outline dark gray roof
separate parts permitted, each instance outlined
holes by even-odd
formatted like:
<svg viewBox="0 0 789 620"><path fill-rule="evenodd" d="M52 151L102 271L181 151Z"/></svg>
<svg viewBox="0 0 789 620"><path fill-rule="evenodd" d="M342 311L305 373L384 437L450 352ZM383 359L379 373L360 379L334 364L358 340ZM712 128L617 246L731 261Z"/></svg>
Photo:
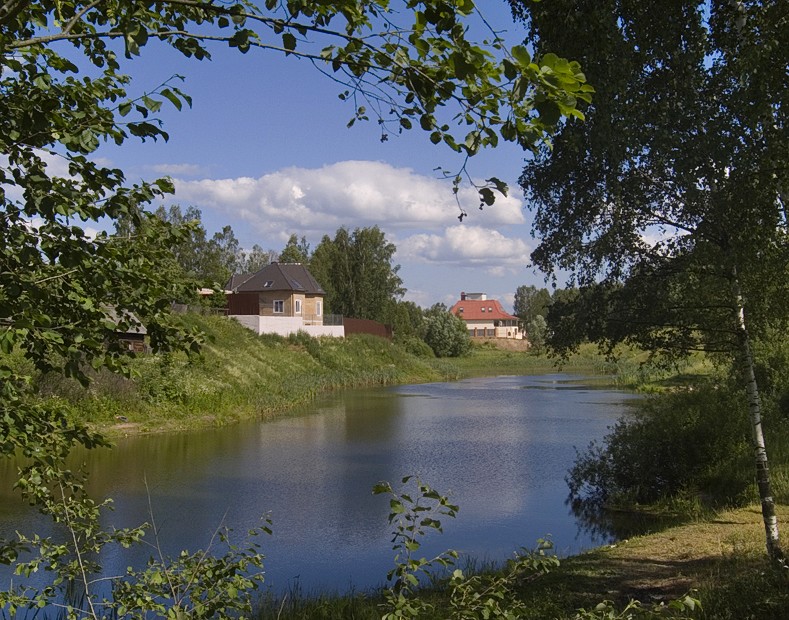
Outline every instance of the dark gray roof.
<svg viewBox="0 0 789 620"><path fill-rule="evenodd" d="M325 292L303 264L299 263L274 263L270 264L253 274L244 274L232 276L225 289L235 292L288 291L309 294L325 295Z"/></svg>
<svg viewBox="0 0 789 620"><path fill-rule="evenodd" d="M225 286L225 291L232 291L251 278L254 274L248 273L250 274L236 274L232 275L229 281Z"/></svg>

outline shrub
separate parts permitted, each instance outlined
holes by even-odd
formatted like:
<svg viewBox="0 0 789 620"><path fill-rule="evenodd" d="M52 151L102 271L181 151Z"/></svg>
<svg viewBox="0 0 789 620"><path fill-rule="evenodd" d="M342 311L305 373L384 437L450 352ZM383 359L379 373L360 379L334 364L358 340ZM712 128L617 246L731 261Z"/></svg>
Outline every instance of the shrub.
<svg viewBox="0 0 789 620"><path fill-rule="evenodd" d="M459 318L448 312L437 312L425 318L426 327L424 340L433 351L437 357L459 357L468 353L471 347L471 341L465 323Z"/></svg>
<svg viewBox="0 0 789 620"><path fill-rule="evenodd" d="M592 442L585 452L579 453L568 475L571 499L575 502L598 504L613 503L653 503L683 494L699 495L718 504L744 501L752 483L752 468L744 395L729 388L705 385L698 389L652 396L641 402L635 415L621 419L604 439L603 446Z"/></svg>
<svg viewBox="0 0 789 620"><path fill-rule="evenodd" d="M435 357L435 354L429 345L425 341L418 337L414 336L408 336L406 337L401 337L396 339L396 343L409 353L417 357L430 358Z"/></svg>

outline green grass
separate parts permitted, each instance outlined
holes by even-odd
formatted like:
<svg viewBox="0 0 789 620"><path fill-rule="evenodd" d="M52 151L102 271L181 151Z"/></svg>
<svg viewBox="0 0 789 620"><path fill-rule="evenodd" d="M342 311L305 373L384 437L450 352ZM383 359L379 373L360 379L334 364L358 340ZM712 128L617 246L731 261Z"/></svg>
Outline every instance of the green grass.
<svg viewBox="0 0 789 620"><path fill-rule="evenodd" d="M205 332L206 341L199 356L189 357L185 354L141 355L132 362L133 378L128 379L106 372L98 373L87 390L75 382L56 375L41 377L39 383L42 395L65 402L74 418L109 433L147 432L222 425L249 418L267 419L311 400L317 395L333 389L450 380L460 376L457 368L443 360L416 357L388 341L372 336L358 335L343 339L329 338L311 338L302 334L288 339L269 335L259 336L226 318L185 315L184 322Z"/></svg>
<svg viewBox="0 0 789 620"><path fill-rule="evenodd" d="M563 560L556 570L520 584L516 593L527 605L529 612L520 616L523 620L572 619L580 608L590 609L604 600L611 600L619 610L634 598L646 604L665 602L682 597L688 593L701 600L702 608L692 616L704 620L782 620L789 617L789 571L771 564L767 559L764 547L764 532L758 506L751 506L719 513L707 519L669 528L664 531L630 539ZM261 603L256 619L307 620L333 618L373 619L382 616L380 591L310 597L297 590L277 597L270 595ZM446 598L441 587L422 591L421 596L435 605L438 614L424 617L445 618ZM778 506L779 520L785 523L789 518L789 505Z"/></svg>

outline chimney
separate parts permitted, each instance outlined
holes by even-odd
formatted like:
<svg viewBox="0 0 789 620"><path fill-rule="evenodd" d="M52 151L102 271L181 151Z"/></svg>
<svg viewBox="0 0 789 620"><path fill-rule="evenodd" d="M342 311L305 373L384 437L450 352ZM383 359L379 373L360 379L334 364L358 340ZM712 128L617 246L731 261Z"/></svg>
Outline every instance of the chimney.
<svg viewBox="0 0 789 620"><path fill-rule="evenodd" d="M466 293L462 291L460 297L461 301L465 301L466 299Z"/></svg>

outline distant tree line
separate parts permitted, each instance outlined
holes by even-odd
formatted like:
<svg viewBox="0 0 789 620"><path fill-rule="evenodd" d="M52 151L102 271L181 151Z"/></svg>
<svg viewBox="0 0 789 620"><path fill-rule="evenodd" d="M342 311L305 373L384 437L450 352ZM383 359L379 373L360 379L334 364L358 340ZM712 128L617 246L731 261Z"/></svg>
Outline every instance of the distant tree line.
<svg viewBox="0 0 789 620"><path fill-rule="evenodd" d="M158 224L170 227L172 234L170 262L167 268L190 278L197 287L213 288L219 293L233 274L254 273L272 262L305 264L326 293L324 300L326 313L372 320L392 326L396 338L414 353L420 355L457 356L465 354L470 348L470 341L464 321L450 314L443 303L424 310L415 303L401 299L406 291L398 274L400 267L394 261L396 247L377 226L352 229L340 227L332 237L325 235L313 250L306 237L292 233L282 250L266 249L256 243L250 251L242 248L231 226L227 225L212 235L205 229L200 209L190 206L172 205L168 207L161 206L152 214ZM119 220L116 224L116 235L126 237L139 236L139 228L150 224ZM216 294L210 299L213 305L225 305L224 295Z"/></svg>

